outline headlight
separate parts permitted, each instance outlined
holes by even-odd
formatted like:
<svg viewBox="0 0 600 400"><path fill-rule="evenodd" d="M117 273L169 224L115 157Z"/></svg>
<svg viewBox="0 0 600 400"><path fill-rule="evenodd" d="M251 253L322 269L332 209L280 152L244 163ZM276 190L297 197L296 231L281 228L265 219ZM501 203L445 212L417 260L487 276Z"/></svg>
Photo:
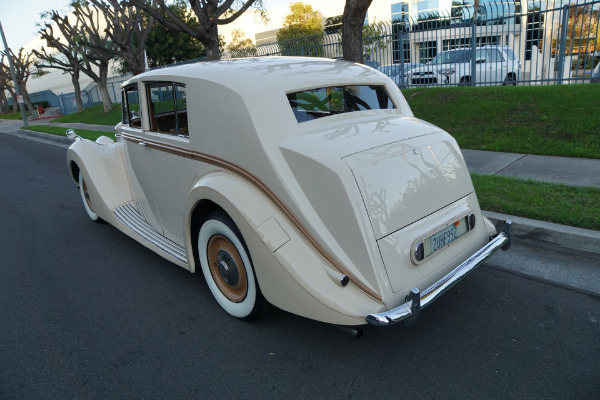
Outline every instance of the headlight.
<svg viewBox="0 0 600 400"><path fill-rule="evenodd" d="M454 74L455 73L455 69L444 69L439 71L441 72L440 73L446 76L450 76Z"/></svg>

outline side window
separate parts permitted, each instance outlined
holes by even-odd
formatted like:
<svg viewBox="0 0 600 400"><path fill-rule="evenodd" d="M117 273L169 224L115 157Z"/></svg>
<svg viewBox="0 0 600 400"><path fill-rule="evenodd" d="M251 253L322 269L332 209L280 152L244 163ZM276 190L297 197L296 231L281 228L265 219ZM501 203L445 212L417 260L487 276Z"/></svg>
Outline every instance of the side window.
<svg viewBox="0 0 600 400"><path fill-rule="evenodd" d="M486 59L487 55L487 51L485 50L476 50L476 60L479 64L481 62L485 62L490 61Z"/></svg>
<svg viewBox="0 0 600 400"><path fill-rule="evenodd" d="M185 85L174 83L149 83L147 86L150 112L151 131L188 137L187 105L186 90Z"/></svg>
<svg viewBox="0 0 600 400"><path fill-rule="evenodd" d="M122 92L122 114L123 124L133 127L141 128L141 117L138 91L137 86L138 85L125 88Z"/></svg>
<svg viewBox="0 0 600 400"><path fill-rule="evenodd" d="M505 48L506 53L509 60L513 61L516 57L512 49L508 48Z"/></svg>
<svg viewBox="0 0 600 400"><path fill-rule="evenodd" d="M488 51L489 59L490 62L503 62L504 60L502 53L497 50L493 49Z"/></svg>

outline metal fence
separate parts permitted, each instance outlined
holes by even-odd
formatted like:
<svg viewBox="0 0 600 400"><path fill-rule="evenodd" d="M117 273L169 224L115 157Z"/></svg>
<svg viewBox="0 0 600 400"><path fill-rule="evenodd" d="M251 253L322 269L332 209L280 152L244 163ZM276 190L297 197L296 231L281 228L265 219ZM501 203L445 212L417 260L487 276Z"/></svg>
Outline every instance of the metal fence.
<svg viewBox="0 0 600 400"><path fill-rule="evenodd" d="M600 33L599 16L600 0L567 4L529 2L526 11L520 2L493 2L482 0L476 14L473 5L465 4L454 6L449 10L410 15L407 11L391 22L365 25L363 32L363 44L366 64L380 69L394 79L401 87L460 85L496 85L503 84L534 85L589 82L594 68L600 61ZM258 46L253 48L221 54L223 59L253 56L305 56L342 58L341 35L338 30L326 28L326 33Z"/></svg>
<svg viewBox="0 0 600 400"><path fill-rule="evenodd" d="M102 103L97 84L94 81L85 87L81 92L83 107L86 108ZM110 78L107 83L107 87L110 98L113 103L121 103L120 90L120 85L125 81L131 77L131 74L116 76ZM62 92L58 97L60 102L59 106L63 114L70 114L77 111L75 96L74 92L63 94Z"/></svg>
<svg viewBox="0 0 600 400"><path fill-rule="evenodd" d="M501 0L481 0L476 14L473 5L464 0L452 2L453 6L449 10L415 14L410 14L407 7L394 14L394 21L365 25L363 32L363 45L366 64L379 69L395 80L398 85L404 88L423 86L471 85L538 85L584 83L592 81L592 71L600 61L600 31L599 18L600 0L565 4L551 0L526 2ZM300 56L343 59L340 30L335 27L326 27L323 34L266 44L221 54L222 59L268 56ZM96 83L92 83L82 90L84 107L101 104ZM120 103L120 85L129 76L117 76L109 79L108 90L113 102ZM62 111L65 115L76 111L75 93L57 95ZM51 95L39 95L36 101L48 100L51 105L57 102ZM205 61L206 56L177 63L181 64Z"/></svg>

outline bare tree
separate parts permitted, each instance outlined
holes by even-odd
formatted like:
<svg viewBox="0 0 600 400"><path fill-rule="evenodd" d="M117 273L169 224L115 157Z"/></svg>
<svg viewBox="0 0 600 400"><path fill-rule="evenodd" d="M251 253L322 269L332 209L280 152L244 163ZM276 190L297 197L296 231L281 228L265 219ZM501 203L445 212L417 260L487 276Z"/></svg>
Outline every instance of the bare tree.
<svg viewBox="0 0 600 400"><path fill-rule="evenodd" d="M142 73L145 69L145 41L154 23L154 18L151 16L147 16L143 9L131 6L125 6L117 0L89 0L89 2L102 12L107 26L105 30L106 35L116 46L105 49L114 55L122 57L131 72L135 75ZM151 2L150 7L154 6L154 1ZM132 40L135 35L136 41Z"/></svg>
<svg viewBox="0 0 600 400"><path fill-rule="evenodd" d="M83 111L83 104L81 96L81 90L79 80L81 66L84 62L79 54L77 47L70 43L62 43L54 37L52 26L48 26L39 32L43 40L46 40L47 44L50 48L53 48L58 51L50 55L43 46L40 51L33 49L33 53L37 58L36 66L40 69L56 69L61 70L70 74L74 89L77 112Z"/></svg>
<svg viewBox="0 0 600 400"><path fill-rule="evenodd" d="M364 22L367 11L373 0L346 0L342 20L342 46L344 59L350 61L364 63L364 59L362 38Z"/></svg>
<svg viewBox="0 0 600 400"><path fill-rule="evenodd" d="M109 112L114 108L107 87L107 83L109 68L109 62L114 56L113 50L116 46L109 38L101 27L99 11L80 2L72 2L74 20L73 24L68 15L62 15L54 10L49 13L51 19L56 25L60 32L60 37L54 36L56 43L68 43L75 48L83 61L79 69L95 81L97 85L100 96L104 106L104 112ZM45 23L47 30L52 24ZM93 66L97 67L98 73L94 70ZM63 54L61 49L57 47Z"/></svg>
<svg viewBox="0 0 600 400"><path fill-rule="evenodd" d="M25 53L23 47L19 51L18 55L16 55L9 49L10 56L3 53L4 55L12 57L15 73L21 94L29 111L33 111L33 107L26 87L26 83L32 72L31 68L33 65L32 53L26 52ZM9 67L2 62L0 65L6 75L10 75Z"/></svg>
<svg viewBox="0 0 600 400"><path fill-rule="evenodd" d="M6 98L5 91L8 91L13 101L12 104L13 112L15 113L19 112L18 104L16 94L14 89L11 75L2 67L0 67L0 88L1 96L0 96L6 107L5 108L6 112L11 112ZM2 58L0 61L0 65L4 66L4 54L2 54Z"/></svg>
<svg viewBox="0 0 600 400"><path fill-rule="evenodd" d="M253 5L256 7L262 7L262 0L188 0L191 9L196 16L199 26L191 26L184 21L179 17L165 4L165 0L155 0L156 5L148 4L147 0L129 0L124 3L128 5L133 5L148 12L155 20L168 28L178 32L184 32L190 34L206 47L207 59L212 60L220 59L218 25L228 24L234 21ZM263 12L263 18L267 17ZM161 11L167 16L165 17L161 12ZM233 9L238 6L239 8Z"/></svg>

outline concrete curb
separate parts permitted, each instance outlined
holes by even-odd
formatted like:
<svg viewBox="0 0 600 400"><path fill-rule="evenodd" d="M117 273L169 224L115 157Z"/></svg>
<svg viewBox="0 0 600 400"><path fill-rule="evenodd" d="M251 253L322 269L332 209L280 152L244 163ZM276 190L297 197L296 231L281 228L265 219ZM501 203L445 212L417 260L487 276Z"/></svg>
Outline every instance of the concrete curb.
<svg viewBox="0 0 600 400"><path fill-rule="evenodd" d="M546 222L520 217L507 215L483 210L483 214L493 222L504 221L508 219L513 222L512 228L513 236L520 241L524 241L537 244L547 248L564 252L590 256L595 258L600 256L600 231L596 231Z"/></svg>
<svg viewBox="0 0 600 400"><path fill-rule="evenodd" d="M47 140L49 140L70 145L74 142L65 136L60 136L41 132L19 129L18 132L20 134L31 136Z"/></svg>

